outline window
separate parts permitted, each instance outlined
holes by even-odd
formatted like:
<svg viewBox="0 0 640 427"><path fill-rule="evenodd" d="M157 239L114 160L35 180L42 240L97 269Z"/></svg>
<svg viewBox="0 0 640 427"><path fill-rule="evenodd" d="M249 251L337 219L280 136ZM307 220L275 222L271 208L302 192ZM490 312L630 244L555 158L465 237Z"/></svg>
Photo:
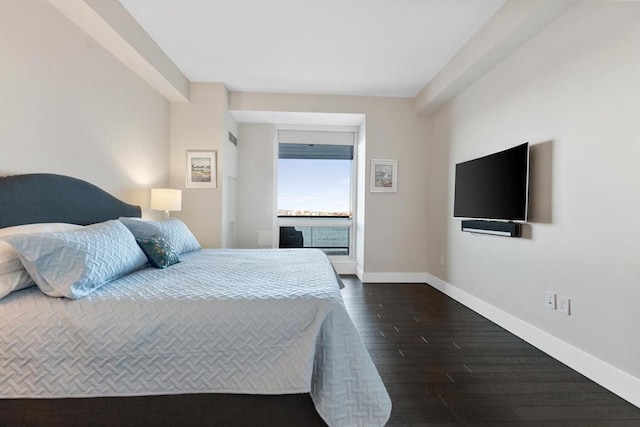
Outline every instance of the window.
<svg viewBox="0 0 640 427"><path fill-rule="evenodd" d="M332 256L351 256L353 236L352 217L354 190L354 132L279 131L278 152L278 224L280 228L280 248L302 247L317 248Z"/></svg>

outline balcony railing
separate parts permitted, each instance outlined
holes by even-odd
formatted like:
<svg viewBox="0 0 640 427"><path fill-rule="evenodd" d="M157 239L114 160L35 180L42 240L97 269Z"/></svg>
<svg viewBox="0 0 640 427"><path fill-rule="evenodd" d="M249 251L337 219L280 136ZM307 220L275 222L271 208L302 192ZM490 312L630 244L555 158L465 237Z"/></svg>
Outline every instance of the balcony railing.
<svg viewBox="0 0 640 427"><path fill-rule="evenodd" d="M284 248L299 247L320 249L328 255L335 256L349 256L351 252L352 219L348 217L302 217L280 216L278 220L280 231L280 240L279 247Z"/></svg>

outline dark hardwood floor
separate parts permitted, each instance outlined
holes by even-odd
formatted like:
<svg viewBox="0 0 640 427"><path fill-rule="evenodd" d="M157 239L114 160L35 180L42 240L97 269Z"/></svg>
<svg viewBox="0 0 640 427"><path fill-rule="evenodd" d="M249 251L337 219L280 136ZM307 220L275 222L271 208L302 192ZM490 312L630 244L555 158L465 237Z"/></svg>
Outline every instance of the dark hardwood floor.
<svg viewBox="0 0 640 427"><path fill-rule="evenodd" d="M342 276L346 286L342 292L347 307L376 365L392 399L393 411L387 427L412 426L598 426L640 426L640 409L629 403L483 317L426 284L363 284L354 276Z"/></svg>
<svg viewBox="0 0 640 427"><path fill-rule="evenodd" d="M346 286L342 292L347 308L367 347L391 396L393 410L387 427L464 426L611 426L640 427L640 409L632 405L452 299L425 284L363 284L354 276L342 276ZM309 394L280 396L226 395L204 395L118 397L83 399L26 399L0 400L0 426L122 427L159 426L309 427L325 425L314 409Z"/></svg>

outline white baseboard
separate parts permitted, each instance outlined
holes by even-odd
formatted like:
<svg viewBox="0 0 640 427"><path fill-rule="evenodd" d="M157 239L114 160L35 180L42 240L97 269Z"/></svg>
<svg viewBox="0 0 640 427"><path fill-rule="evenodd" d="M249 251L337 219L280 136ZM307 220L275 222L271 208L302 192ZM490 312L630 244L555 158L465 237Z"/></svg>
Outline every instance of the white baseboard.
<svg viewBox="0 0 640 427"><path fill-rule="evenodd" d="M360 271L358 276L363 283L427 283L428 279L428 275L424 273L390 272L365 272Z"/></svg>
<svg viewBox="0 0 640 427"><path fill-rule="evenodd" d="M350 275L357 274L356 263L352 261L344 262L334 261L332 260L331 262L334 268L339 275Z"/></svg>
<svg viewBox="0 0 640 427"><path fill-rule="evenodd" d="M433 287L504 328L604 387L636 406L640 407L640 379L633 376L609 364L510 314L428 273L424 273L425 281Z"/></svg>
<svg viewBox="0 0 640 427"><path fill-rule="evenodd" d="M371 273L363 272L361 268L356 267L355 275L364 283L427 283L452 298L485 317L599 384L636 406L640 407L640 378L635 377L552 335L490 304L483 300L428 273L375 272Z"/></svg>

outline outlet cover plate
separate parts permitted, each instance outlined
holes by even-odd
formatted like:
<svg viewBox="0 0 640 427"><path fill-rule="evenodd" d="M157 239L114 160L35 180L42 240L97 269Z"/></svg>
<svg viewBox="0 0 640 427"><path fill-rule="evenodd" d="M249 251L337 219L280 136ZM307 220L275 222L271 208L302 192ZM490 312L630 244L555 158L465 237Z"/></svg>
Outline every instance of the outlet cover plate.
<svg viewBox="0 0 640 427"><path fill-rule="evenodd" d="M555 292L550 291L546 291L545 294L545 303L546 307L552 310L556 310L556 296Z"/></svg>

